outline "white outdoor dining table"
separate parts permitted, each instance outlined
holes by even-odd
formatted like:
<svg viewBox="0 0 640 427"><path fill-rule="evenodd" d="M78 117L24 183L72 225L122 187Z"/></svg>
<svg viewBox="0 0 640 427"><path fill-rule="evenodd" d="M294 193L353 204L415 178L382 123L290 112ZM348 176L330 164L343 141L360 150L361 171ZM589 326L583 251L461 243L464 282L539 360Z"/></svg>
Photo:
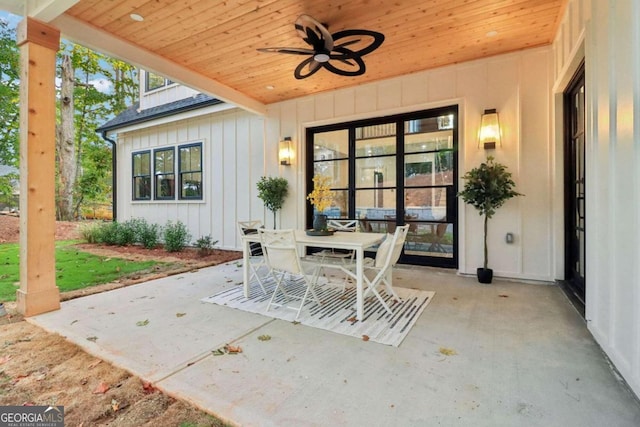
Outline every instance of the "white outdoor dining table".
<svg viewBox="0 0 640 427"><path fill-rule="evenodd" d="M356 270L356 319L361 320L364 318L363 313L363 305L364 282L363 278L364 270L363 262L364 258L364 250L381 242L387 234L382 233L337 232L329 236L308 236L304 230L294 230L296 241L299 245L313 247L343 249L355 251ZM249 298L249 265L250 243L255 242L259 242L260 238L258 234L250 234L242 237L243 241L243 273L244 293L245 297Z"/></svg>

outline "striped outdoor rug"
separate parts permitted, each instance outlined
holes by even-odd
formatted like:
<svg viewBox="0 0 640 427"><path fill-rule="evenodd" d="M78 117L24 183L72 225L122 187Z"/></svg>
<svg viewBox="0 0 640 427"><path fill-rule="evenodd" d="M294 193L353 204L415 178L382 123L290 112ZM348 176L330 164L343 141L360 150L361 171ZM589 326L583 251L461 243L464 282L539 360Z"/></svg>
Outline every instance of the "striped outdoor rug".
<svg viewBox="0 0 640 427"><path fill-rule="evenodd" d="M318 328L362 339L366 339L386 345L399 346L423 311L433 298L435 292L401 288L394 288L403 301L399 303L394 301L382 290L381 295L393 311L392 315L388 314L374 296L367 297L364 306L364 321L357 321L355 308L356 292L354 287L347 288L343 294L341 285L326 283L315 288L322 305L318 306L312 298L308 298L297 321L304 325ZM294 321L297 310L273 306L267 313L266 308L274 288L273 283L265 285L268 295L264 295L258 286L252 286L249 298L244 298L242 286L235 287L206 298L201 301L212 303L283 320ZM303 295L304 287L299 281L287 285L287 292L296 295ZM292 301L291 305L296 305L300 301Z"/></svg>

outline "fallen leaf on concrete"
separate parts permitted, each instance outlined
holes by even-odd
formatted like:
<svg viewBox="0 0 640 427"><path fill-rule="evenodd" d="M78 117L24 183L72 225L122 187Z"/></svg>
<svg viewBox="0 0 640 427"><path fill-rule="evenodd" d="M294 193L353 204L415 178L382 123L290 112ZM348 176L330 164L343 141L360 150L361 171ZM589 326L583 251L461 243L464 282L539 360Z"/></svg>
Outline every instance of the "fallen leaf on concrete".
<svg viewBox="0 0 640 427"><path fill-rule="evenodd" d="M143 320L145 321L140 321L136 322L136 325L139 326L145 326L149 324L149 320L147 319Z"/></svg>
<svg viewBox="0 0 640 427"><path fill-rule="evenodd" d="M104 382L101 382L96 388L95 390L94 388L93 394L103 394L107 392L110 388L110 386Z"/></svg>
<svg viewBox="0 0 640 427"><path fill-rule="evenodd" d="M452 349L444 347L440 347L439 352L444 355L449 356L455 355L458 353L453 349Z"/></svg>
<svg viewBox="0 0 640 427"><path fill-rule="evenodd" d="M292 321L292 324L294 325L298 325L301 323L298 321L294 321L296 320Z"/></svg>
<svg viewBox="0 0 640 427"><path fill-rule="evenodd" d="M225 351L222 349L215 349L217 350L213 350L212 353L214 356L218 356L225 355Z"/></svg>
<svg viewBox="0 0 640 427"><path fill-rule="evenodd" d="M240 346L233 346L229 344L226 344L224 348L225 351L230 354L235 354L242 353L242 350Z"/></svg>
<svg viewBox="0 0 640 427"><path fill-rule="evenodd" d="M365 341L369 341L370 337L367 335L362 335L362 340Z"/></svg>
<svg viewBox="0 0 640 427"><path fill-rule="evenodd" d="M178 317L178 318L182 317L186 315L186 313L182 313L178 312L180 313L176 313L176 317Z"/></svg>
<svg viewBox="0 0 640 427"><path fill-rule="evenodd" d="M501 298L508 298L509 296L505 294L504 294L497 295Z"/></svg>
<svg viewBox="0 0 640 427"><path fill-rule="evenodd" d="M266 341L271 340L271 336L269 335L260 335L259 337L258 335L258 340L262 341Z"/></svg>
<svg viewBox="0 0 640 427"><path fill-rule="evenodd" d="M357 321L356 317L351 317L347 319L347 321L352 323L352 324L356 322L357 322Z"/></svg>
<svg viewBox="0 0 640 427"><path fill-rule="evenodd" d="M98 338L99 337L93 336L85 338L89 341L95 342Z"/></svg>

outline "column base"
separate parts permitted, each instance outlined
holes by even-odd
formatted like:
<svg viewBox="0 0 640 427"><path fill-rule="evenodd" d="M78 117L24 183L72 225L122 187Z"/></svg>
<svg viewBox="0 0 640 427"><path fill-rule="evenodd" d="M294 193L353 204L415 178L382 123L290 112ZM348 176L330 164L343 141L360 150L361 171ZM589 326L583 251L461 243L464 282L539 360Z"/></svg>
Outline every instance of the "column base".
<svg viewBox="0 0 640 427"><path fill-rule="evenodd" d="M16 300L18 312L27 317L35 315L60 309L60 295L58 287L54 287L43 291L36 291L26 292L21 289L16 290L16 294L17 300Z"/></svg>

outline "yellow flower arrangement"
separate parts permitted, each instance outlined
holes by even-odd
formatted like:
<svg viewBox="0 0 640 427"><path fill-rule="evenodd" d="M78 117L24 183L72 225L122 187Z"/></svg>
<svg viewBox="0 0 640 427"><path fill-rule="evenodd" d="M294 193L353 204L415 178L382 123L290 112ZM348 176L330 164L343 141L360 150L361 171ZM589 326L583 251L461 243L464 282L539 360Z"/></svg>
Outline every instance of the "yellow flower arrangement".
<svg viewBox="0 0 640 427"><path fill-rule="evenodd" d="M312 192L308 194L307 198L315 208L317 212L321 213L330 206L333 200L333 193L330 189L331 178L329 176L315 175L313 179L314 188Z"/></svg>

